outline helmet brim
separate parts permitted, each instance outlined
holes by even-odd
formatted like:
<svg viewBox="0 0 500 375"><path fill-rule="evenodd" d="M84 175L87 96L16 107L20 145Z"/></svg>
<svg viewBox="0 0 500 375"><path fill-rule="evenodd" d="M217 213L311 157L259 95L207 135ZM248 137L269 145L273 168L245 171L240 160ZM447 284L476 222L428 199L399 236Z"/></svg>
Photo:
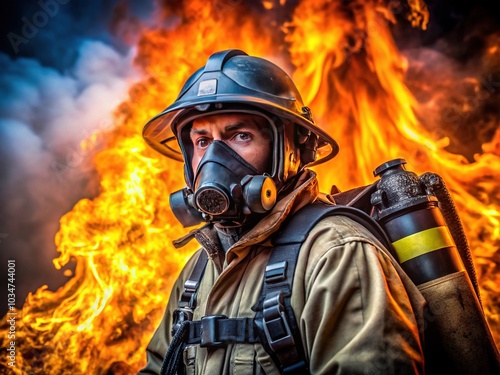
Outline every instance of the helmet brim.
<svg viewBox="0 0 500 375"><path fill-rule="evenodd" d="M200 110L200 115L212 115L220 111L228 112L228 108L233 108L234 112L244 112L244 107L252 107L263 110L283 119L289 120L313 132L318 138L318 147L316 159L307 165L310 166L321 164L331 159L337 155L339 151L339 147L337 143L334 139L308 119L285 107L261 98L245 95L216 95L208 97L201 97L191 100L178 101L153 118L144 126L143 133L143 137L150 146L161 154L178 161L183 161L183 156L177 142L176 134L175 134L177 126L182 125L182 120L186 112L195 110L196 107L201 108L206 105L207 109L212 104L217 104L217 109L213 108L207 111ZM241 105L240 109L238 109L238 105Z"/></svg>

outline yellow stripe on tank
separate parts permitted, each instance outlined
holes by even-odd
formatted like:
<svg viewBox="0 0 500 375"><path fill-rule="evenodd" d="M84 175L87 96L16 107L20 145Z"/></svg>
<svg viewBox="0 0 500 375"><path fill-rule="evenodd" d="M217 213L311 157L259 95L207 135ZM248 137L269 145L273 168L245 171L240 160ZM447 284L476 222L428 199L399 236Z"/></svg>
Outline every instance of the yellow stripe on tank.
<svg viewBox="0 0 500 375"><path fill-rule="evenodd" d="M446 226L439 226L422 231L408 236L393 242L397 254L401 263L409 260L421 255L446 247L455 246L455 244L449 231Z"/></svg>

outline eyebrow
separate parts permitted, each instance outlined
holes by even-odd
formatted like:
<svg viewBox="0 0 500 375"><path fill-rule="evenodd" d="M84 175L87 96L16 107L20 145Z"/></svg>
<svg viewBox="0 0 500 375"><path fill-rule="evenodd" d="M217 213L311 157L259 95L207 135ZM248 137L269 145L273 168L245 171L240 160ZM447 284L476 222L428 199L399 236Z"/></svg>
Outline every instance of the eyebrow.
<svg viewBox="0 0 500 375"><path fill-rule="evenodd" d="M240 121L233 124L227 125L224 130L226 131L224 132L228 132L240 129L241 128L250 125L248 121Z"/></svg>
<svg viewBox="0 0 500 375"><path fill-rule="evenodd" d="M243 120L244 121L239 121L232 124L225 126L224 130L225 132L229 132L233 131L249 126L253 126L253 125L259 128L260 126L257 122L253 120L249 121ZM191 128L190 133L190 134L197 135L205 135L209 132L205 129L195 129Z"/></svg>
<svg viewBox="0 0 500 375"><path fill-rule="evenodd" d="M195 129L191 128L190 133L190 135L204 135L208 134L208 131L204 129Z"/></svg>

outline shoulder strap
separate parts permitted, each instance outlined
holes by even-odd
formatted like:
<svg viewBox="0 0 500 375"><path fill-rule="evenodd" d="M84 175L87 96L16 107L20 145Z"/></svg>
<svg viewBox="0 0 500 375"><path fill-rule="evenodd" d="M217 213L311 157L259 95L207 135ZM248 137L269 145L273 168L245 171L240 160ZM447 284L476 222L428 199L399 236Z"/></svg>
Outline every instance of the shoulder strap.
<svg viewBox="0 0 500 375"><path fill-rule="evenodd" d="M375 220L362 210L351 206L335 205L320 201L317 201L304 207L300 210L284 223L277 235L273 243L276 245L280 245L304 242L312 228L321 220L329 216L340 215L347 217L360 224L371 232L388 250L392 251L392 243L383 229Z"/></svg>
<svg viewBox="0 0 500 375"><path fill-rule="evenodd" d="M192 310L194 310L196 306L196 293L199 286L200 281L204 273L206 266L208 262L208 258L207 254L205 250L201 250L200 254L189 278L184 285L184 290L178 305L179 308L189 308Z"/></svg>
<svg viewBox="0 0 500 375"><path fill-rule="evenodd" d="M255 323L260 332L262 344L279 368L282 374L309 374L308 367L296 319L291 306L291 293L299 251L301 246L314 226L323 218L334 215L343 215L359 223L372 232L388 249L392 249L392 244L383 230L369 215L359 209L353 207L334 205L318 201L304 207L286 221L273 240L275 247L272 252L265 271L264 282L260 298L254 308L257 312L256 314Z"/></svg>
<svg viewBox="0 0 500 375"><path fill-rule="evenodd" d="M172 336L174 336L184 322L193 320L193 312L196 307L196 294L208 262L208 257L206 251L202 249L189 278L184 282L184 290L178 303L178 307L173 314L173 322L171 330Z"/></svg>
<svg viewBox="0 0 500 375"><path fill-rule="evenodd" d="M178 308L174 311L171 331L172 339L163 360L160 370L160 375L166 375L177 374L180 369L183 356L183 352L187 344L188 333L193 319L193 312L196 307L196 294L208 260L208 257L205 250L202 250L197 260L190 276L184 285L184 290L178 303Z"/></svg>

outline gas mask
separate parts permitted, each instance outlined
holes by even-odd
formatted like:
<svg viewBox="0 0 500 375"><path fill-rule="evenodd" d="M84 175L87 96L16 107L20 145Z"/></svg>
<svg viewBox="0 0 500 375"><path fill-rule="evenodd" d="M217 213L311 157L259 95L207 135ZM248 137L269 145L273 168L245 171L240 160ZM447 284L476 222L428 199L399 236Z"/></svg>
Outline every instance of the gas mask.
<svg viewBox="0 0 500 375"><path fill-rule="evenodd" d="M174 214L184 227L195 225L203 221L209 221L218 222L225 227L242 225L248 215L255 213L264 213L272 209L276 201L277 195L277 189L271 177L266 174L259 174L256 169L222 141L215 140L210 144L200 162L193 178L192 188L185 188L170 195L170 204Z"/></svg>

